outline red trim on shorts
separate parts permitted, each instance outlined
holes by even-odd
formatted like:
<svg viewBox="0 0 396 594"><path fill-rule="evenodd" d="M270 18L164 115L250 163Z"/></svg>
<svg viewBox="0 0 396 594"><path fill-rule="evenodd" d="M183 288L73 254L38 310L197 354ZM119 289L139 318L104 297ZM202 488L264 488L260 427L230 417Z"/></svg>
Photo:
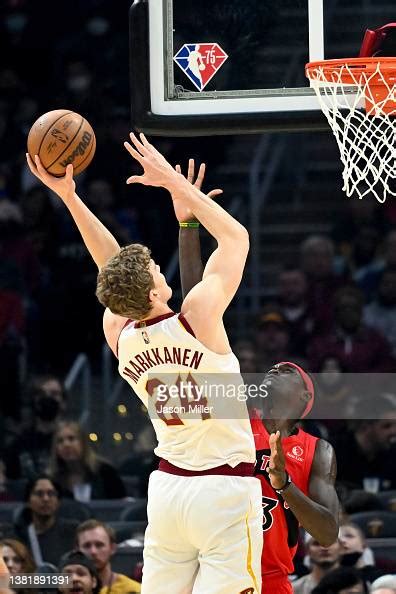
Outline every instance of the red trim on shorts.
<svg viewBox="0 0 396 594"><path fill-rule="evenodd" d="M159 465L158 470L179 476L192 477L198 476L217 475L242 476L253 476L255 464L253 463L240 463L234 468L226 464L206 470L198 471L194 471L188 470L178 467L163 459L161 459Z"/></svg>
<svg viewBox="0 0 396 594"><path fill-rule="evenodd" d="M167 313L147 320L135 321L134 327L137 328L143 328L157 323L163 320L171 317L177 314L174 313L176 312L169 312Z"/></svg>
<svg viewBox="0 0 396 594"><path fill-rule="evenodd" d="M178 317L179 320L182 325L188 333L190 333L195 339L195 334L193 330L183 314L181 312Z"/></svg>

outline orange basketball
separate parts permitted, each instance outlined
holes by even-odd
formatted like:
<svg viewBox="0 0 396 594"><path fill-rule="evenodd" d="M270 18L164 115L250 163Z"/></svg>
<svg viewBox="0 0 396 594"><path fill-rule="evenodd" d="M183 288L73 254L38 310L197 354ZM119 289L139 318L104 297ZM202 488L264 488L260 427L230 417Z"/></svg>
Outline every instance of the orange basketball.
<svg viewBox="0 0 396 594"><path fill-rule="evenodd" d="M66 167L69 163L73 163L74 175L81 173L90 163L95 153L96 141L94 132L88 121L80 115L70 110L54 110L44 114L38 118L31 128L28 137L27 145L29 154L34 162L34 155L39 155L41 161L47 172L56 177L64 176Z"/></svg>

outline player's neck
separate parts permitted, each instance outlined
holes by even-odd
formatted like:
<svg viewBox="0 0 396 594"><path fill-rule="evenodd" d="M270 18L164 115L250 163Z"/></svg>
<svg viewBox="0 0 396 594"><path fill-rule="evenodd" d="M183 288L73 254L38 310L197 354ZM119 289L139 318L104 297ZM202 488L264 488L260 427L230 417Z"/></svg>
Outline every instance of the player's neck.
<svg viewBox="0 0 396 594"><path fill-rule="evenodd" d="M269 434L270 433L274 433L279 430L281 434L281 437L288 437L294 432L295 428L295 421L290 420L286 419L267 419L262 421Z"/></svg>
<svg viewBox="0 0 396 594"><path fill-rule="evenodd" d="M173 311L168 305L167 303L156 303L150 312L150 315L140 321L147 321L158 317L164 315Z"/></svg>

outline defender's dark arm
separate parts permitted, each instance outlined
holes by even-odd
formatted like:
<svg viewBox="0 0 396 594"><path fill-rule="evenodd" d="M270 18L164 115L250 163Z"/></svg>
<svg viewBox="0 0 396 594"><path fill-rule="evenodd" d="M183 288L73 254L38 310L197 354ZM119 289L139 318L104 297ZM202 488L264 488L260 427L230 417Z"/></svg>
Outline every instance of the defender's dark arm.
<svg viewBox="0 0 396 594"><path fill-rule="evenodd" d="M179 234L179 260L182 295L183 300L193 287L202 280L203 268L199 231L199 227L195 228L186 228L180 227Z"/></svg>
<svg viewBox="0 0 396 594"><path fill-rule="evenodd" d="M334 487L337 469L335 454L331 445L321 438L317 443L315 454L312 466L309 484L309 496L304 495L293 483L286 489L282 495L303 528L309 533L323 546L329 546L337 539L339 518L339 501Z"/></svg>

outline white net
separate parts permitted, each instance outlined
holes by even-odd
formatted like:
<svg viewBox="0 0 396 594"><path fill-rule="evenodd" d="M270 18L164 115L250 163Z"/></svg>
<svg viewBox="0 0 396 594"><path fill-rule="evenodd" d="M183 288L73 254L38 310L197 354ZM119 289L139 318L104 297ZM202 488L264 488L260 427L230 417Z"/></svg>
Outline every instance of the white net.
<svg viewBox="0 0 396 594"><path fill-rule="evenodd" d="M365 71L345 62L330 71L326 66L312 64L307 67L307 74L319 100L322 109L331 127L339 148L343 169L343 189L349 197L356 193L360 199L367 194L373 194L379 202L383 203L388 195L396 196L396 66L392 77L381 71L381 63L377 63L370 71Z"/></svg>

